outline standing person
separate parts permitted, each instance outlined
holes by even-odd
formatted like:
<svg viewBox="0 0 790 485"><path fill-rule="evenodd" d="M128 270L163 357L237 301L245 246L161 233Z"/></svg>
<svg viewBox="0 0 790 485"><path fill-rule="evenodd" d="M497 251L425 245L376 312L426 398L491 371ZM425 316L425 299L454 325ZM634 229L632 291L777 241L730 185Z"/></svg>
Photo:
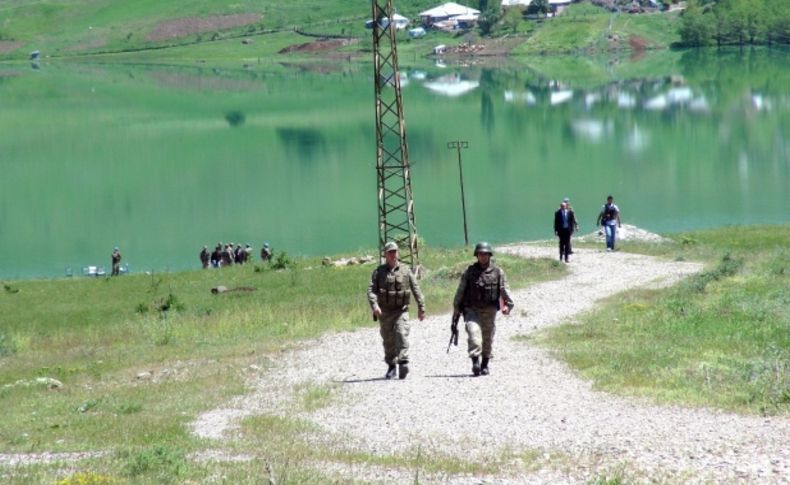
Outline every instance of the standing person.
<svg viewBox="0 0 790 485"><path fill-rule="evenodd" d="M199 255L200 260L202 265L203 270L204 269L208 268L210 259L210 256L206 245L204 245Z"/></svg>
<svg viewBox="0 0 790 485"><path fill-rule="evenodd" d="M266 262L271 260L273 253L273 252L268 242L264 242L260 252L260 256L262 261Z"/></svg>
<svg viewBox="0 0 790 485"><path fill-rule="evenodd" d="M603 206L597 218L596 225L603 224L606 238L606 251L615 251L615 245L617 228L621 227L620 212L619 207L615 204L611 195L609 195L606 202Z"/></svg>
<svg viewBox="0 0 790 485"><path fill-rule="evenodd" d="M234 251L234 259L237 264L244 264L244 255L247 254L243 252L243 249L241 244L237 244Z"/></svg>
<svg viewBox="0 0 790 485"><path fill-rule="evenodd" d="M396 242L387 242L385 246L385 262L373 271L367 293L374 320L378 320L385 353L385 361L389 367L384 378L389 379L394 378L397 364L399 379L405 379L409 371L409 343L408 339L410 327L408 319L408 309L412 293L418 305L418 317L421 322L425 317L425 302L416 278L408 266L401 266L398 260L398 248Z"/></svg>
<svg viewBox="0 0 790 485"><path fill-rule="evenodd" d="M120 263L122 258L119 247L115 246L111 255L112 268L111 272L111 276L118 276L120 273Z"/></svg>
<svg viewBox="0 0 790 485"><path fill-rule="evenodd" d="M578 227L575 216L574 211L570 209L566 198L560 205L560 208L554 213L554 229L555 235L559 237L559 257L560 261L569 262L569 256L571 253L571 238L572 234Z"/></svg>
<svg viewBox="0 0 790 485"><path fill-rule="evenodd" d="M211 265L215 268L219 268L222 262L222 242L218 242L215 248L211 255Z"/></svg>
<svg viewBox="0 0 790 485"><path fill-rule="evenodd" d="M503 314L508 315L515 304L509 294L505 272L491 261L493 250L488 242L480 242L475 246L474 255L478 261L467 267L461 278L453 303L454 311L453 320L457 321L458 317L463 313L468 340L468 354L472 361L472 371L474 376L489 375L489 361L493 358L492 347L495 330L495 320L497 311L501 308Z"/></svg>

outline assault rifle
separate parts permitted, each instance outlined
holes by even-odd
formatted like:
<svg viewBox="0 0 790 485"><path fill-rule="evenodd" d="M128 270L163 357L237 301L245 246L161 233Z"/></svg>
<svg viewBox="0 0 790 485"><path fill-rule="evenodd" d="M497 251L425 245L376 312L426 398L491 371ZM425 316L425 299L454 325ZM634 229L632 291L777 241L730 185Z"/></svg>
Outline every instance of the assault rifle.
<svg viewBox="0 0 790 485"><path fill-rule="evenodd" d="M460 317L460 312L459 314L454 315L451 321L451 334L447 349L448 354L452 345L458 346L458 341L459 333L457 328Z"/></svg>

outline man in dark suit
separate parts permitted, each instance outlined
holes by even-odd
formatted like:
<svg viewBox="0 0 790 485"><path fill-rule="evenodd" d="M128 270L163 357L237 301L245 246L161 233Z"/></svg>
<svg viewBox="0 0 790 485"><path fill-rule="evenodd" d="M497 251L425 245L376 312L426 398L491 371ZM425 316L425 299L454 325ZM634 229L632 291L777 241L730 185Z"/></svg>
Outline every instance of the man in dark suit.
<svg viewBox="0 0 790 485"><path fill-rule="evenodd" d="M569 262L569 256L571 252L571 235L578 227L573 210L568 207L568 202L563 201L560 206L559 210L555 211L554 224L554 232L559 238L559 257L561 261Z"/></svg>

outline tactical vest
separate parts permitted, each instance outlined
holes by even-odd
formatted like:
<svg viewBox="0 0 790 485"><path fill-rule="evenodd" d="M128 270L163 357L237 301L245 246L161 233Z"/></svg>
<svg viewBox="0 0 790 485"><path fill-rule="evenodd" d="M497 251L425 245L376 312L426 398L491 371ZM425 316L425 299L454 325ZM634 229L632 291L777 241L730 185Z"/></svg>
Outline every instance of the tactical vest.
<svg viewBox="0 0 790 485"><path fill-rule="evenodd" d="M492 269L488 271L477 264L473 264L467 269L466 276L467 280L463 303L465 307L474 307L497 306L500 295L499 292L499 287L501 276L501 270L492 264L488 267Z"/></svg>
<svg viewBox="0 0 790 485"><path fill-rule="evenodd" d="M604 216L603 218L604 222L616 219L617 214L617 210L615 209L614 204L610 204L606 203L604 207Z"/></svg>
<svg viewBox="0 0 790 485"><path fill-rule="evenodd" d="M384 310L390 310L401 309L410 304L411 290L409 279L408 270L389 271L389 266L383 265L378 268L376 279L377 277L378 292L377 296L379 306Z"/></svg>

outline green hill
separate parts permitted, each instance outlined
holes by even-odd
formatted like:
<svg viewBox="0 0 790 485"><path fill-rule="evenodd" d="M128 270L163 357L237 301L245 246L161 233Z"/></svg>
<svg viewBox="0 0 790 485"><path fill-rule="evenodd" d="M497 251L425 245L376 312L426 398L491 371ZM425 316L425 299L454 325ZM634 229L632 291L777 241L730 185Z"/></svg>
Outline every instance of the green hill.
<svg viewBox="0 0 790 485"><path fill-rule="evenodd" d="M357 43L332 48L350 55L370 47L370 33L363 25L370 15L370 0L241 0L232 3L191 0L172 2L157 0L136 0L130 3L107 0L6 0L0 4L0 59L25 59L33 50L39 50L42 57L68 57L112 53L136 53L146 51L155 58L179 59L232 58L258 58L272 56L284 48L309 42L314 39L301 34L337 35L359 39ZM602 51L664 47L678 40L676 14L655 13L638 15L614 14L585 2L573 5L554 19L517 21L509 14L493 29L493 37L508 38L505 53L526 54ZM410 55L425 55L438 43L453 45L469 39L475 42L492 43L491 39L478 40L478 30L467 34L432 32L423 39L411 42L403 32L401 47ZM415 20L420 11L439 4L438 0L396 0L396 11ZM470 6L479 7L478 0L460 0ZM296 49L290 56L301 56L303 51Z"/></svg>
<svg viewBox="0 0 790 485"><path fill-rule="evenodd" d="M142 49L207 41L268 31L301 29L360 36L364 33L364 22L370 15L370 2L365 0L297 0L293 1L271 0L241 0L234 2L214 2L207 0L181 0L177 1L143 0L124 2L109 0L66 0L55 2L44 0L6 0L0 3L0 58L25 58L31 50L41 50L42 56L67 56L88 53ZM411 17L433 4L432 0L403 0L396 3L400 12Z"/></svg>

